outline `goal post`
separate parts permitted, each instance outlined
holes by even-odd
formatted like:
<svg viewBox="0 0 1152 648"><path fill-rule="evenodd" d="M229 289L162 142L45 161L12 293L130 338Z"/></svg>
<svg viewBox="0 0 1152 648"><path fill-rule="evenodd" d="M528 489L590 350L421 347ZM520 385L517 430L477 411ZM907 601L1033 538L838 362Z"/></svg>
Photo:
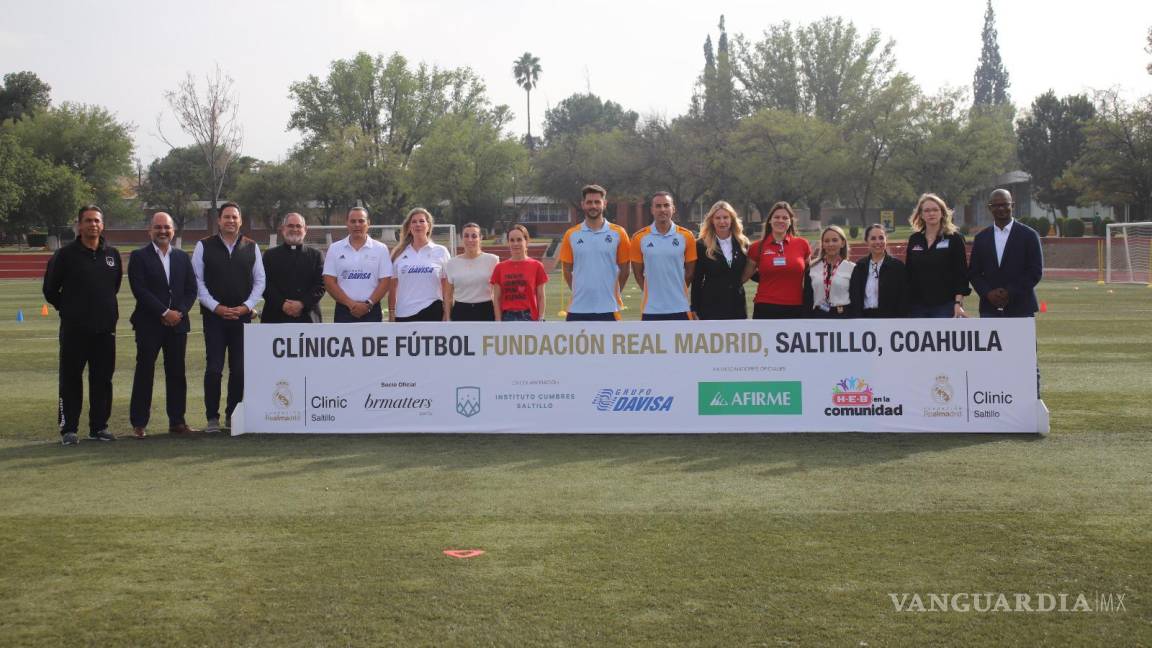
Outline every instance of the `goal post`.
<svg viewBox="0 0 1152 648"><path fill-rule="evenodd" d="M333 242L341 240L347 236L347 227L343 225L308 225L305 243L309 245L326 251ZM390 251L399 243L401 224L375 224L368 226L368 236L388 246ZM431 236L432 241L444 246L448 249L451 256L455 256L458 242L455 224L434 224ZM276 232L269 235L269 247L277 245L279 241Z"/></svg>
<svg viewBox="0 0 1152 648"><path fill-rule="evenodd" d="M1139 222L1135 223L1115 223L1106 225L1105 250L1105 282L1110 283L1123 283L1144 284L1152 287L1152 272L1150 272L1150 258L1152 258L1152 222Z"/></svg>

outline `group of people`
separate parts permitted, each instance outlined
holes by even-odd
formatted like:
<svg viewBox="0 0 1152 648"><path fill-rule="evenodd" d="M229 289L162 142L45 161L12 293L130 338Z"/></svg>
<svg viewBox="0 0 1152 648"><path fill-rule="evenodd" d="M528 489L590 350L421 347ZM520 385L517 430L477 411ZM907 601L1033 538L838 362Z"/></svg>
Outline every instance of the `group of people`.
<svg viewBox="0 0 1152 648"><path fill-rule="evenodd" d="M171 434L187 434L185 356L191 309L198 300L205 342L204 401L207 434L228 429L244 391L243 328L258 314L263 323L320 323L320 303L326 293L335 302L334 322L383 322L383 301L387 299L389 321L543 321L547 275L542 263L528 256L529 231L517 223L507 233L510 257L503 261L481 249L482 229L473 222L462 226L463 253L455 256L431 239L434 217L426 209L411 209L400 227L400 240L392 249L369 236L369 211L357 206L346 212L347 237L331 245L325 255L304 244L308 225L299 213L286 214L280 228L283 242L262 254L257 243L241 234L242 214L238 204L229 201L217 208L217 233L198 242L191 256L173 245L174 222L164 211L154 214L149 223L150 242L129 255L128 279L136 304L131 318L137 350L129 417L136 438L148 436L156 358L163 352L168 426ZM1034 289L1043 271L1037 232L1013 220L1011 193L995 190L987 203L996 223L975 236L970 260L946 203L935 194L922 195L910 220L914 228L903 262L888 254L886 229L873 224L864 231L869 253L855 261L848 260L848 240L840 226L824 227L817 253L796 232L796 214L786 201L769 208L761 239L750 243L737 212L727 201L714 204L704 219L698 235L675 223L676 204L668 191L651 197L652 224L632 234L605 219L607 191L596 184L582 188L583 222L565 232L557 252L571 296L567 321L615 321L623 304L620 294L631 273L643 291L642 320L743 319L748 316L744 283L757 281L752 317L757 319L865 317L966 317L962 300L976 289L981 316L1032 316L1038 308ZM89 377L89 438L105 442L116 438L109 430L119 292L123 275L120 253L105 242L103 212L97 205L85 205L78 210L77 238L51 256L43 282L44 298L60 312L59 427L63 445L77 444L85 367ZM222 418L221 395L225 362L230 370Z"/></svg>
<svg viewBox="0 0 1152 648"><path fill-rule="evenodd" d="M279 227L283 242L263 253L255 242L241 234L242 214L238 204L229 201L217 208L217 234L198 241L191 256L173 245L174 222L168 213L154 213L149 224L149 243L129 254L128 279L136 304L131 318L137 350L129 417L136 438L148 436L156 359L163 352L168 432L179 435L197 432L187 425L185 359L192 307L199 301L205 344L204 401L207 434L230 429L233 412L244 396L243 327L257 317L257 306L263 298L262 323L320 323L320 303L326 293L335 301L334 322L382 322L382 300L388 299L389 321L533 321L543 319L547 275L541 262L528 256L529 232L523 225L514 225L508 234L510 258L504 261L481 250L481 229L475 222L463 226L464 253L454 257L430 239L434 217L424 208L410 211L401 226L401 240L393 249L369 236L369 211L358 206L347 211L347 237L331 245L326 255L303 244L307 234L306 220L298 213L287 214ZM43 281L43 296L60 313L59 428L63 445L76 445L83 399L83 373L87 366L89 383L88 438L107 442L117 438L107 429L111 411L119 291L123 275L120 253L105 241L102 209L87 204L78 210L77 238L57 251L49 262ZM221 417L224 364L229 374Z"/></svg>
<svg viewBox="0 0 1152 648"><path fill-rule="evenodd" d="M869 254L849 261L849 242L842 228L833 224L820 231L820 248L814 253L808 241L796 234L796 213L786 201L769 207L761 239L753 242L745 235L739 214L729 202L716 202L704 217L698 237L674 222L675 204L669 192L656 192L650 202L653 223L632 235L605 219L606 191L596 184L583 188L584 222L566 231L559 250L565 279L573 292L567 320L617 320L622 303L620 296L631 271L643 291L642 320L747 319L746 281L757 281L752 312L753 319L818 318L967 317L963 300L976 289L981 316L1033 316L1037 309L1035 289L1041 278L1043 265L1039 234L1012 218L1013 196L1003 188L992 192L988 203L995 225L976 234L969 260L964 238L952 220L952 211L938 195L922 194L910 219L914 231L907 243L903 261L889 254L886 228L876 223L864 229Z"/></svg>

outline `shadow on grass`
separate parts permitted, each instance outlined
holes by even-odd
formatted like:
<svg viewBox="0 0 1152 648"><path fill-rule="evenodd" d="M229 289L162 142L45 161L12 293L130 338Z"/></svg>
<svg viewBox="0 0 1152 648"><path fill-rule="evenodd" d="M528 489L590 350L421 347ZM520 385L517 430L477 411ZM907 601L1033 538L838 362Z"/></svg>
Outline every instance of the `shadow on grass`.
<svg viewBox="0 0 1152 648"><path fill-rule="evenodd" d="M264 469L255 478L273 478L331 471L351 471L364 474L423 468L457 471L492 469L531 471L584 463L599 469L645 465L665 471L702 472L740 468L758 469L763 476L785 475L815 469L881 464L925 453L941 453L977 445L1033 443L1041 438L1033 435L940 434L837 434L579 435L477 435L473 434L343 435L249 435L238 437L198 435L187 437L156 436L145 440L122 439L114 443L82 442L77 448L45 443L0 448L0 473L16 479L21 472L82 466L112 466L139 462L170 463L182 466L225 462L231 467Z"/></svg>

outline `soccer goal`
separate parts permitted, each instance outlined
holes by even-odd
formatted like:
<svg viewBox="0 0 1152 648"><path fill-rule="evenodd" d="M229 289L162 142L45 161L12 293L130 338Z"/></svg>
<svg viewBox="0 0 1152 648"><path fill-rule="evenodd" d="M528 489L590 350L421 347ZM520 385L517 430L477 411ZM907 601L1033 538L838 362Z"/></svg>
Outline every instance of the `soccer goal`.
<svg viewBox="0 0 1152 648"><path fill-rule="evenodd" d="M1150 273L1150 257L1152 257L1152 222L1107 224L1107 235L1105 239L1105 281L1109 283L1132 283L1152 285L1152 273Z"/></svg>
<svg viewBox="0 0 1152 648"><path fill-rule="evenodd" d="M325 250L334 242L347 236L347 229L345 225L333 225L329 226L309 225L307 229L306 244ZM434 224L432 234L432 241L446 247L452 256L456 256L457 246L457 239L456 226L452 224ZM369 225L368 230L369 236L382 243L386 244L390 250L396 246L400 238L400 224L388 224L386 225ZM269 243L270 247L279 244L277 233L271 233Z"/></svg>

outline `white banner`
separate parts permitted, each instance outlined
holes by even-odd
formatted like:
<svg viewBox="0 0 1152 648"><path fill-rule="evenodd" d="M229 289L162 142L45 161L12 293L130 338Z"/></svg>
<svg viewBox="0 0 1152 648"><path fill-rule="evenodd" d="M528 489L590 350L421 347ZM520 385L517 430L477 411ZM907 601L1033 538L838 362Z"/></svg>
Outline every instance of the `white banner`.
<svg viewBox="0 0 1152 648"><path fill-rule="evenodd" d="M261 324L245 326L245 403L233 433L405 433L468 432L521 433L698 433L840 431L881 432L1048 432L1047 411L1036 395L1037 368L1034 319L816 320L577 323Z"/></svg>

